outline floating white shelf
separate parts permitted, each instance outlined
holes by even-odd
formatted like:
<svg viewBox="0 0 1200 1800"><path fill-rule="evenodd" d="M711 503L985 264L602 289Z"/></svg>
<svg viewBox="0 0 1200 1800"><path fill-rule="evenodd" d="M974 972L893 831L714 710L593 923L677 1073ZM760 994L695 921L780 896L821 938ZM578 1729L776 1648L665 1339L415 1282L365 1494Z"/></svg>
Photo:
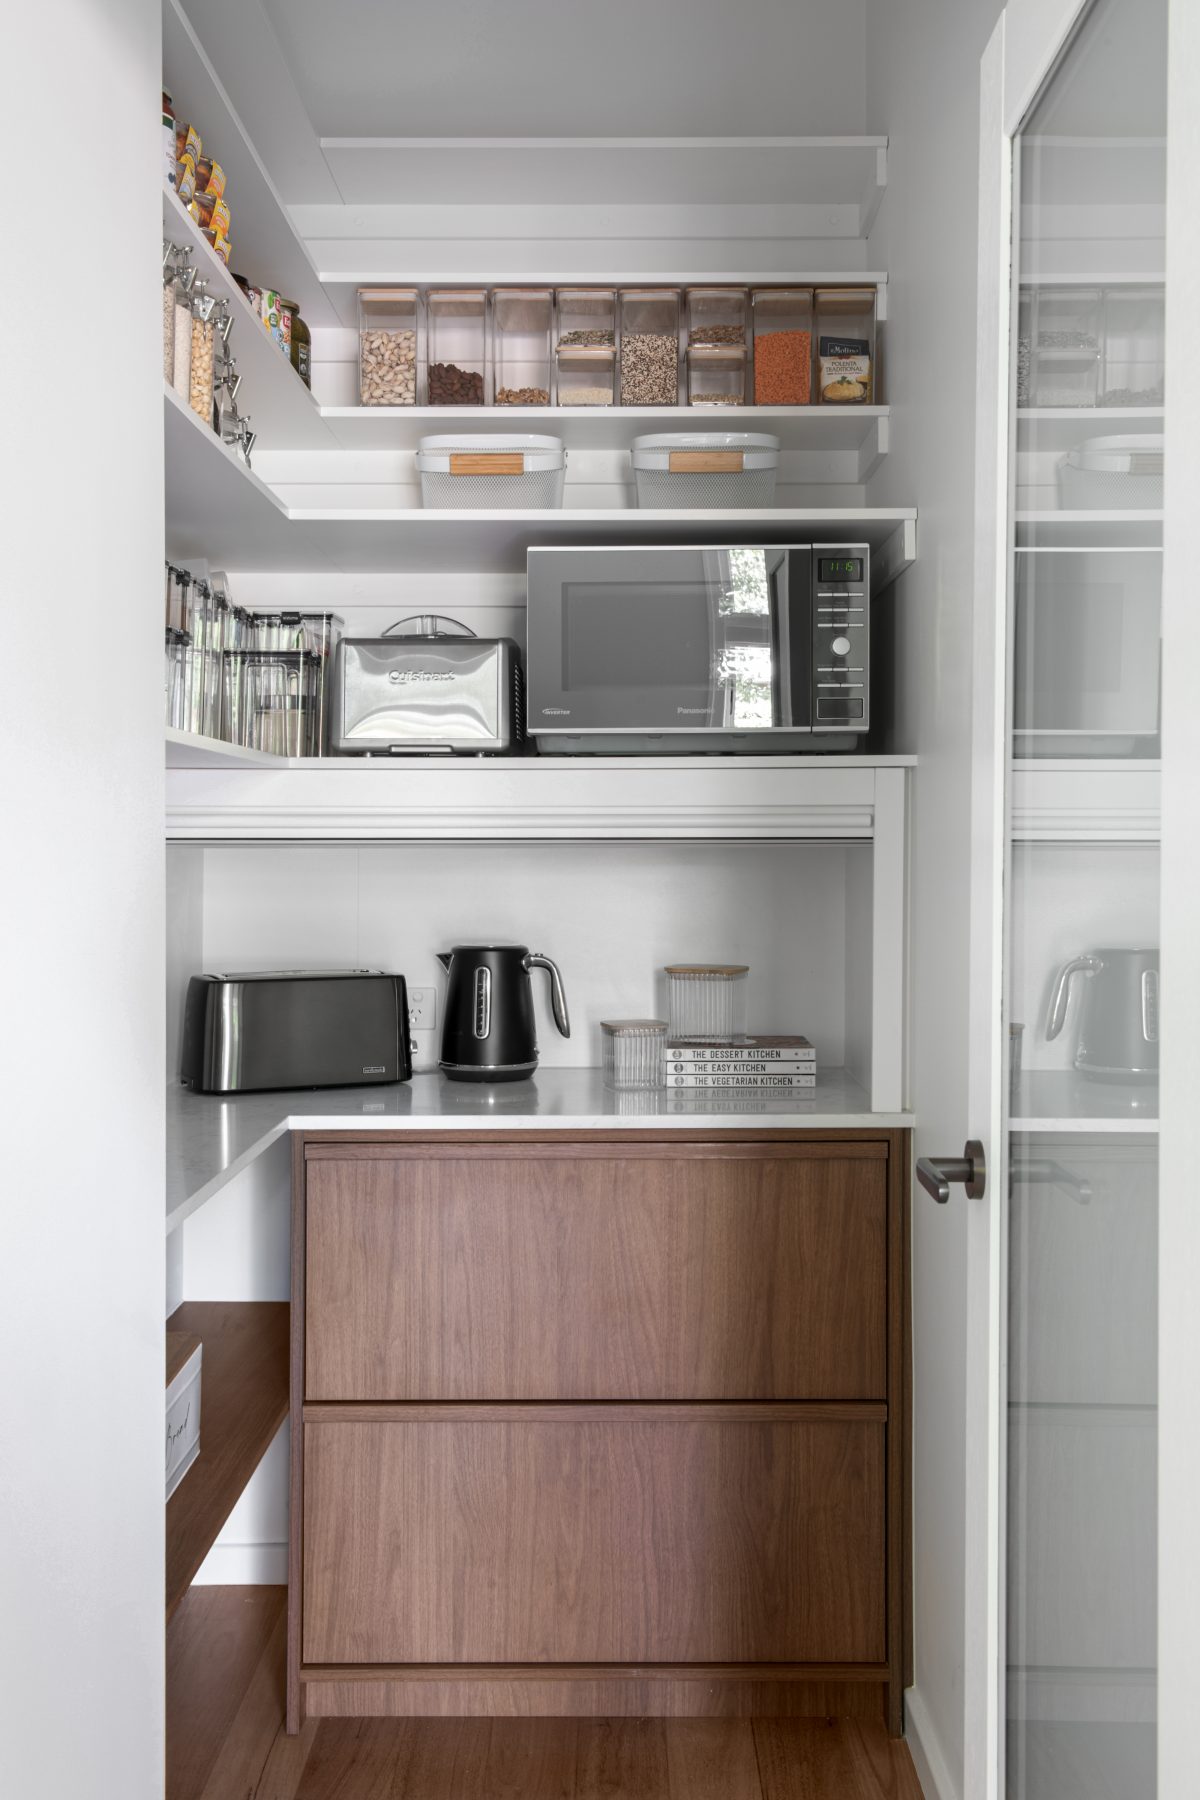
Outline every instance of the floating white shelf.
<svg viewBox="0 0 1200 1800"><path fill-rule="evenodd" d="M177 119L194 123L202 133L205 151L215 156L226 172L234 266L254 284L278 291L296 300L308 325L337 325L338 317L323 289L314 264L244 126L178 0L163 0L162 19L163 86L173 97Z"/></svg>
<svg viewBox="0 0 1200 1800"><path fill-rule="evenodd" d="M265 752L239 747L223 741L167 727L165 734L165 759L167 769L224 767L229 768L276 768L287 766L289 759Z"/></svg>
<svg viewBox="0 0 1200 1800"><path fill-rule="evenodd" d="M1089 437L1160 432L1163 428L1164 410L1162 406L1145 408L1132 406L1116 408L1023 408L1016 411L1018 450L1038 453L1069 450Z"/></svg>
<svg viewBox="0 0 1200 1800"><path fill-rule="evenodd" d="M530 756L509 758L377 758L271 759L275 768L237 766L229 759L170 769L167 780L167 832L172 839L211 841L261 840L568 841L584 838L614 840L868 840L875 834L877 814L896 802L895 772L914 765L912 757L819 756L561 757Z"/></svg>
<svg viewBox="0 0 1200 1800"><path fill-rule="evenodd" d="M174 192L164 185L162 199L164 238L189 250L193 262L208 285L208 291L229 300L235 322L229 344L243 382L238 397L239 412L248 416L262 448L307 449L333 449L336 442L313 397L257 317L243 293Z"/></svg>
<svg viewBox="0 0 1200 1800"><path fill-rule="evenodd" d="M1083 1135L1112 1134L1152 1135L1158 1132L1158 1090L1156 1085L1112 1084L1093 1081L1074 1071L1029 1071L1021 1076L1009 1123L1010 1132Z"/></svg>
<svg viewBox="0 0 1200 1800"><path fill-rule="evenodd" d="M415 451L420 437L457 431L492 434L530 431L561 436L569 450L628 450L635 435L665 431L726 431L770 433L780 438L782 452L853 453L858 465L841 477L856 486L864 482L887 451L891 409L885 406L719 407L590 407L508 408L504 407L321 407L320 418L337 442L348 449Z"/></svg>
<svg viewBox="0 0 1200 1800"><path fill-rule="evenodd" d="M1014 516L1016 548L1020 550L1038 548L1157 547L1162 543L1163 514L1159 509L1117 510L1069 510L1039 509L1035 510L1017 510Z"/></svg>
<svg viewBox="0 0 1200 1800"><path fill-rule="evenodd" d="M694 509L424 510L416 508L290 508L164 384L166 447L166 554L183 560L212 555L215 542L226 565L240 570L378 572L521 571L530 545L627 542L717 542L743 535L756 542L819 541L867 541L873 550L872 589L878 593L916 559L916 510L912 508L786 508L715 511Z"/></svg>
<svg viewBox="0 0 1200 1800"><path fill-rule="evenodd" d="M1011 782L1011 831L1016 841L1057 843L1158 842L1161 834L1161 763L1142 759L1032 759L1013 762Z"/></svg>

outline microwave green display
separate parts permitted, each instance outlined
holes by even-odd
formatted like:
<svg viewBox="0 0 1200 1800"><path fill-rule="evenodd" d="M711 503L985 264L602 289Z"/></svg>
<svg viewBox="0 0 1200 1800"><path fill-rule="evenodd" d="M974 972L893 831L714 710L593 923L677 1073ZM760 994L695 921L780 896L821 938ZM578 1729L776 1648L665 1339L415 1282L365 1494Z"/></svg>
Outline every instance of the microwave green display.
<svg viewBox="0 0 1200 1800"><path fill-rule="evenodd" d="M818 580L836 582L861 582L863 578L863 559L856 557L820 557L818 561Z"/></svg>

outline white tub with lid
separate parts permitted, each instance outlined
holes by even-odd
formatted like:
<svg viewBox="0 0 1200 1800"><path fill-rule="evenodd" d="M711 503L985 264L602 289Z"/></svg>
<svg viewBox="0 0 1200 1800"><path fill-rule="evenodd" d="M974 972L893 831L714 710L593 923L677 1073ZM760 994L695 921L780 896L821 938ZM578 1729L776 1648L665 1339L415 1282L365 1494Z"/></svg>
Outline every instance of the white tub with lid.
<svg viewBox="0 0 1200 1800"><path fill-rule="evenodd" d="M1060 505L1066 510L1100 509L1123 510L1163 508L1163 438L1161 434L1129 434L1090 438L1072 448L1059 462L1057 472Z"/></svg>
<svg viewBox="0 0 1200 1800"><path fill-rule="evenodd" d="M738 432L692 432L646 434L635 438L631 454L639 507L754 508L774 505L781 440L770 434Z"/></svg>
<svg viewBox="0 0 1200 1800"><path fill-rule="evenodd" d="M553 436L524 434L457 434L422 437L416 455L423 505L430 508L521 509L557 508L562 506L567 454L563 440Z"/></svg>

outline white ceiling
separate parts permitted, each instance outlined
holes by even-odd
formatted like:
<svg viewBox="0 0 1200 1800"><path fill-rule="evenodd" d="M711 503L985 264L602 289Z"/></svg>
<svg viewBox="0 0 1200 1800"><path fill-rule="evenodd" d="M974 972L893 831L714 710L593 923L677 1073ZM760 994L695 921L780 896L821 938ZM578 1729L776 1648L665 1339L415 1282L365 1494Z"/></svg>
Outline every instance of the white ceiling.
<svg viewBox="0 0 1200 1800"><path fill-rule="evenodd" d="M588 0L339 0L260 0L317 136L800 135L853 134L865 131L865 0ZM203 41L209 0L194 0L188 9Z"/></svg>

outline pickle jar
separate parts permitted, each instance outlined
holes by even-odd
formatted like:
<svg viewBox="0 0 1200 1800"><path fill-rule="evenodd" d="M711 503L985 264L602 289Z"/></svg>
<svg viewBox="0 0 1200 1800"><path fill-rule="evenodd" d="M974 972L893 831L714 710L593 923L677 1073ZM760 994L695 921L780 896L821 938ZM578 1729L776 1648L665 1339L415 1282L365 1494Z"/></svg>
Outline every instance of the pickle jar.
<svg viewBox="0 0 1200 1800"><path fill-rule="evenodd" d="M213 423L216 346L215 297L207 293L205 280L201 279L194 284L191 309L190 341L189 403L193 412L211 428Z"/></svg>
<svg viewBox="0 0 1200 1800"><path fill-rule="evenodd" d="M360 403L364 406L413 406L418 402L420 298L417 289L379 288L358 290Z"/></svg>
<svg viewBox="0 0 1200 1800"><path fill-rule="evenodd" d="M875 298L874 289L818 289L815 294L818 394L820 404L872 404L875 388Z"/></svg>
<svg viewBox="0 0 1200 1800"><path fill-rule="evenodd" d="M288 300L281 303L291 311L290 357L292 366L306 387L311 390L311 335L308 327L301 317L298 302Z"/></svg>

